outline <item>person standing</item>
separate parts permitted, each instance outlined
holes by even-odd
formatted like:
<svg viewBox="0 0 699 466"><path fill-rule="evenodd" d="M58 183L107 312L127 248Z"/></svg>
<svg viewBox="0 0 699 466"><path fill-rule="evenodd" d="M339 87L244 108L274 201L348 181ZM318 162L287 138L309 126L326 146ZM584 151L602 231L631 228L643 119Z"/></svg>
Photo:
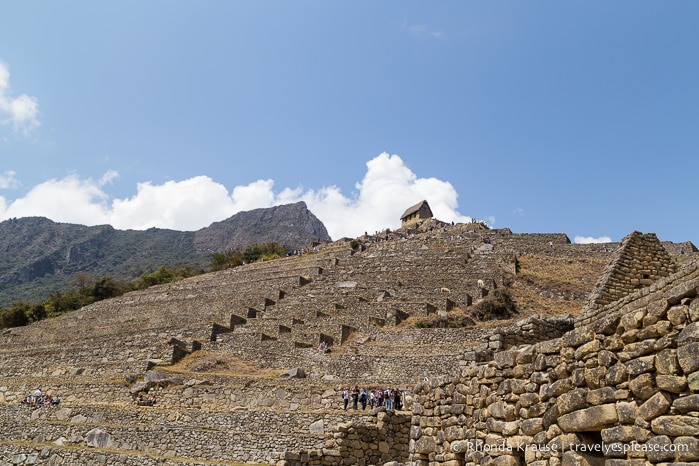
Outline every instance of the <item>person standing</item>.
<svg viewBox="0 0 699 466"><path fill-rule="evenodd" d="M347 410L349 399L349 391L350 390L346 389L344 390L342 395L343 397L344 406L344 410Z"/></svg>
<svg viewBox="0 0 699 466"><path fill-rule="evenodd" d="M384 392L384 396L385 404L386 411L391 411L392 409L392 392L389 386L387 386Z"/></svg>
<svg viewBox="0 0 699 466"><path fill-rule="evenodd" d="M359 397L360 392L358 388L358 385L355 385L354 389L352 391L353 411L358 409L358 405Z"/></svg>

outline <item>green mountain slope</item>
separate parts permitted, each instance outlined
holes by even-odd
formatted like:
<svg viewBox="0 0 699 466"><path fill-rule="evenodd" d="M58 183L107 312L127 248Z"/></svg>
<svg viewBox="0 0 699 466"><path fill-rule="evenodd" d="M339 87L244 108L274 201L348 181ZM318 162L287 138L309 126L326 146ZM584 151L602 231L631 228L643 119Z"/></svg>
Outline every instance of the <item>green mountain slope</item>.
<svg viewBox="0 0 699 466"><path fill-rule="evenodd" d="M305 247L313 241L330 241L329 235L323 224L301 203L237 213L228 219L195 232L185 232L154 228L143 231L115 229L108 225L93 226L59 223L40 217L12 219L0 223L0 307L20 300L30 302L46 299L52 292L69 290L71 281L77 273L85 273L97 277L110 276L118 279L131 280L164 266L192 266L205 268L209 263L211 253L236 248L244 249L250 243L278 242L293 250Z"/></svg>

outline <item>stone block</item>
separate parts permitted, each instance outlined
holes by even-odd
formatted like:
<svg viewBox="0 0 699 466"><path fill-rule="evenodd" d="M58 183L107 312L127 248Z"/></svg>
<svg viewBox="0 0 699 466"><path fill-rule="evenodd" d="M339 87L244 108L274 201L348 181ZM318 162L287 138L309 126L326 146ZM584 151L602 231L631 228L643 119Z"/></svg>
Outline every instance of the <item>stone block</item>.
<svg viewBox="0 0 699 466"><path fill-rule="evenodd" d="M675 458L675 453L673 450L673 442L667 435L660 435L649 439L646 443L646 454L649 461L653 463L657 463L666 461L673 462Z"/></svg>
<svg viewBox="0 0 699 466"><path fill-rule="evenodd" d="M685 436L699 436L699 418L688 416L661 416L651 421L651 427L653 432L658 435L667 435L672 437Z"/></svg>
<svg viewBox="0 0 699 466"><path fill-rule="evenodd" d="M695 371L687 376L687 381L689 390L694 393L699 392L699 371Z"/></svg>
<svg viewBox="0 0 699 466"><path fill-rule="evenodd" d="M656 354L655 363L655 367L658 374L676 374L680 372L680 367L677 356L677 350L673 349L663 349Z"/></svg>
<svg viewBox="0 0 699 466"><path fill-rule="evenodd" d="M572 348L576 348L586 343L591 342L595 338L595 334L593 329L589 327L579 327L564 334L562 338L564 345Z"/></svg>
<svg viewBox="0 0 699 466"><path fill-rule="evenodd" d="M325 432L325 427L323 419L321 419L314 422L309 425L309 430L310 434L318 435L319 434L324 434Z"/></svg>
<svg viewBox="0 0 699 466"><path fill-rule="evenodd" d="M519 458L511 455L503 455L497 457L493 459L492 463L489 463L493 466L520 466L521 462Z"/></svg>
<svg viewBox="0 0 699 466"><path fill-rule="evenodd" d="M685 414L691 412L699 412L699 395L690 395L677 398L672 404L672 406L678 413Z"/></svg>
<svg viewBox="0 0 699 466"><path fill-rule="evenodd" d="M615 404L606 404L587 408L563 415L558 418L558 426L565 432L579 432L599 430L607 426L618 422L618 414Z"/></svg>
<svg viewBox="0 0 699 466"><path fill-rule="evenodd" d="M632 378L644 373L650 372L655 369L655 356L646 356L632 359L625 363L626 368L628 373Z"/></svg>
<svg viewBox="0 0 699 466"><path fill-rule="evenodd" d="M681 346L677 350L677 357L678 363L684 373L688 374L699 369L699 343L695 342L691 342ZM661 372L664 373L672 373L670 372Z"/></svg>
<svg viewBox="0 0 699 466"><path fill-rule="evenodd" d="M607 373L607 368L603 367L593 367L591 368L585 368L584 373L584 379L586 384L589 388L594 389L599 388L606 385L605 381Z"/></svg>
<svg viewBox="0 0 699 466"><path fill-rule="evenodd" d="M629 383L629 388L635 397L643 401L647 400L649 398L657 391L657 387L654 381L654 377L648 373L644 373L632 379Z"/></svg>
<svg viewBox="0 0 699 466"><path fill-rule="evenodd" d="M608 369L605 375L605 379L608 385L616 385L626 380L628 376L628 372L625 365L619 363L612 366Z"/></svg>
<svg viewBox="0 0 699 466"><path fill-rule="evenodd" d="M672 401L669 395L662 391L656 393L643 403L638 409L638 416L644 420L649 421L667 412L670 408Z"/></svg>
<svg viewBox="0 0 699 466"><path fill-rule="evenodd" d="M678 346L682 346L691 343L699 343L699 322L693 322L685 327L679 334L677 340Z"/></svg>
<svg viewBox="0 0 699 466"><path fill-rule="evenodd" d="M522 420L520 426L523 434L528 435L535 435L543 430L543 422L542 418L535 418L529 419Z"/></svg>
<svg viewBox="0 0 699 466"><path fill-rule="evenodd" d="M619 325L620 320L620 316L616 315L612 315L614 316L609 316L599 319L592 323L593 330L596 334L611 335L615 333Z"/></svg>
<svg viewBox="0 0 699 466"><path fill-rule="evenodd" d="M574 389L574 385L572 381L568 378L564 379L558 380L551 384L546 392L547 397L557 397Z"/></svg>
<svg viewBox="0 0 699 466"><path fill-rule="evenodd" d="M432 453L436 451L437 444L435 438L430 436L424 436L414 442L415 453Z"/></svg>
<svg viewBox="0 0 699 466"><path fill-rule="evenodd" d="M643 459L607 459L604 464L606 466L646 466L646 461Z"/></svg>
<svg viewBox="0 0 699 466"><path fill-rule="evenodd" d="M114 444L113 440L110 434L98 428L94 428L86 434L86 444L91 447L100 448L111 448Z"/></svg>
<svg viewBox="0 0 699 466"><path fill-rule="evenodd" d="M631 343L625 346L623 351L628 354L630 359L636 358L642 356L652 353L654 350L654 346L656 342L656 339L646 339L639 342Z"/></svg>
<svg viewBox="0 0 699 466"><path fill-rule="evenodd" d="M582 345L576 349L575 354L575 359L579 361L584 360L586 356L591 354L596 353L601 349L601 345L599 340L594 339L594 340L588 342Z"/></svg>
<svg viewBox="0 0 699 466"><path fill-rule="evenodd" d="M528 345L523 348L521 348L517 355L516 360L516 364L528 364L533 362L535 353L535 345Z"/></svg>
<svg viewBox="0 0 699 466"><path fill-rule="evenodd" d="M684 325L687 320L688 313L688 309L684 306L680 305L676 305L667 310L667 318L670 323L675 326L679 326Z"/></svg>
<svg viewBox="0 0 699 466"><path fill-rule="evenodd" d="M548 428L555 423L559 416L558 409L555 404L547 409L543 414L542 420L542 424L544 429L548 429ZM540 403L543 407L544 410L546 407L545 403Z"/></svg>
<svg viewBox="0 0 699 466"><path fill-rule="evenodd" d="M634 435L633 426L616 426L611 428L603 429L601 432L602 441L608 444L620 442L627 443L635 439Z"/></svg>
<svg viewBox="0 0 699 466"><path fill-rule="evenodd" d="M686 377L682 376L672 375L656 375L656 384L659 389L668 392L678 394L686 390L687 386L687 381Z"/></svg>
<svg viewBox="0 0 699 466"><path fill-rule="evenodd" d="M680 436L675 438L673 442L676 452L676 460L680 462L699 462L699 438L688 436Z"/></svg>
<svg viewBox="0 0 699 466"><path fill-rule="evenodd" d="M612 387L602 387L602 388L591 390L586 394L586 398L587 402L591 405L598 405L615 402L616 398L615 391Z"/></svg>
<svg viewBox="0 0 699 466"><path fill-rule="evenodd" d="M646 314L646 312L642 310L638 310L640 311L626 313L622 315L620 323L621 327L626 331L634 329L638 329L641 325Z"/></svg>
<svg viewBox="0 0 699 466"><path fill-rule="evenodd" d="M493 354L493 359L496 364L501 368L508 367L513 367L516 365L517 357L520 351L512 350L510 351L498 351Z"/></svg>
<svg viewBox="0 0 699 466"><path fill-rule="evenodd" d="M587 394L587 390L580 388L578 388L562 394L557 398L556 402L559 414L564 414L588 407L587 406L586 396Z"/></svg>
<svg viewBox="0 0 699 466"><path fill-rule="evenodd" d="M618 402L616 405L619 423L624 424L633 424L637 417L637 406L635 402Z"/></svg>
<svg viewBox="0 0 699 466"><path fill-rule="evenodd" d="M490 415L496 418L503 419L510 421L514 420L516 416L515 407L503 401L499 401L492 404L488 406L488 411Z"/></svg>

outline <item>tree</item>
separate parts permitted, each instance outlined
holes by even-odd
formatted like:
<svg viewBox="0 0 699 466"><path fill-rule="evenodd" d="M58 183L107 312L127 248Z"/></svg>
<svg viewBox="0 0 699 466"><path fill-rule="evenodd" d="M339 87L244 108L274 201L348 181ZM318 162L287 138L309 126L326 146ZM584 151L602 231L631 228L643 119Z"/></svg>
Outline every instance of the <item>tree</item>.
<svg viewBox="0 0 699 466"><path fill-rule="evenodd" d="M49 308L49 312L57 314L61 314L81 307L84 300L85 299L75 292L62 293L57 291L50 295L47 303Z"/></svg>
<svg viewBox="0 0 699 466"><path fill-rule="evenodd" d="M275 242L267 242L269 243L257 244L252 244L247 247L243 253L243 260L247 263L255 262L261 259L266 260L270 260L284 256L288 253L288 249L284 246Z"/></svg>
<svg viewBox="0 0 699 466"><path fill-rule="evenodd" d="M76 286L80 295L85 296L89 287L93 285L96 281L95 277L87 273L80 272L80 273L75 274L72 280L72 284Z"/></svg>
<svg viewBox="0 0 699 466"><path fill-rule="evenodd" d="M217 271L239 266L243 264L243 255L240 250L236 248L237 249L228 249L223 252L216 252L211 254L211 270Z"/></svg>
<svg viewBox="0 0 699 466"><path fill-rule="evenodd" d="M122 295L128 290L129 286L126 282L116 280L110 277L103 277L95 283L92 289L92 296L94 301L98 301Z"/></svg>
<svg viewBox="0 0 699 466"><path fill-rule="evenodd" d="M29 305L22 302L14 302L10 309L5 310L2 316L2 324L3 328L7 328L23 326L27 325L29 322L29 318L27 314L29 310Z"/></svg>
<svg viewBox="0 0 699 466"><path fill-rule="evenodd" d="M29 316L32 322L38 321L46 318L48 315L45 305L42 303L36 303L30 307L32 308L29 313Z"/></svg>
<svg viewBox="0 0 699 466"><path fill-rule="evenodd" d="M152 286L172 282L174 279L174 275L173 271L164 267L162 267L155 272L148 274L143 274L139 280L142 284L141 288L146 288Z"/></svg>

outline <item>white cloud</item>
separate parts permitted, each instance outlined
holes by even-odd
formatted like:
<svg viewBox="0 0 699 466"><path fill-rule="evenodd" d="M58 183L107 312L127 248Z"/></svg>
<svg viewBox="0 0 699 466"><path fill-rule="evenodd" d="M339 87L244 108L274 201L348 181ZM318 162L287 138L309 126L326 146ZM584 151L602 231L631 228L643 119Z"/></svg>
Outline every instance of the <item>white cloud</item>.
<svg viewBox="0 0 699 466"><path fill-rule="evenodd" d="M445 34L440 30L431 30L426 26L422 24L408 24L406 20L401 24L401 29L407 31L411 36L418 37L429 36L435 39L442 40L446 39Z"/></svg>
<svg viewBox="0 0 699 466"><path fill-rule="evenodd" d="M38 100L34 97L23 94L13 98L9 93L10 89L9 78L10 77L9 70L6 65L0 62L0 124L12 126L14 132L28 136L34 130L40 126L38 118Z"/></svg>
<svg viewBox="0 0 699 466"><path fill-rule="evenodd" d="M345 197L336 186L326 187L317 192L311 191L302 196L309 208L324 223L332 238L338 238L343 236L354 237L361 235L366 231L372 233L377 230L400 227L400 215L409 207L424 199L428 201L435 217L443 221L470 222L471 218L456 212L458 195L450 183L432 178L419 178L405 165L399 156L383 153L366 163L367 171L362 181L356 184L358 195L354 198Z"/></svg>
<svg viewBox="0 0 699 466"><path fill-rule="evenodd" d="M16 173L10 170L0 174L0 189L7 189L16 188L19 186L19 182L15 179Z"/></svg>
<svg viewBox="0 0 699 466"><path fill-rule="evenodd" d="M232 198L235 212L251 210L257 208L263 208L270 207L276 204L275 200L275 196L272 190L274 182L270 179L266 180L259 180L246 186L238 186L233 189Z"/></svg>
<svg viewBox="0 0 699 466"><path fill-rule="evenodd" d="M577 244L588 244L607 243L612 242L611 238L607 236L596 237L598 238L593 237L575 236L573 243Z"/></svg>
<svg viewBox="0 0 699 466"><path fill-rule="evenodd" d="M82 180L74 174L60 180L52 179L35 186L23 197L15 200L3 208L1 214L3 219L15 217L43 216L59 222L76 223L88 225L93 225L109 223L108 209L106 204L108 197L91 179Z"/></svg>
<svg viewBox="0 0 699 466"><path fill-rule="evenodd" d="M109 214L113 227L120 229L135 229L140 230L154 227L188 231L200 229L216 221L222 220L234 214L234 205L225 187L205 176L199 176L178 182L169 181L161 185L154 185L149 182L139 183L137 187L137 194L130 199L114 200Z"/></svg>
<svg viewBox="0 0 699 466"><path fill-rule="evenodd" d="M119 176L118 172L114 170L109 170L100 178L99 185L103 186L107 184L111 184L112 181Z"/></svg>
<svg viewBox="0 0 699 466"><path fill-rule="evenodd" d="M189 231L197 230L242 211L304 201L312 212L323 222L332 238L355 237L364 233L400 226L400 215L410 206L424 199L428 201L436 218L444 221L470 222L472 218L458 213L457 193L451 183L433 178L419 178L407 167L399 156L383 153L368 162L365 177L355 186L357 191L353 197L346 197L337 186L329 186L318 189L287 188L275 193L273 180L259 180L243 186L237 186L229 193L226 187L206 176L199 176L181 181L169 181L160 185L144 182L138 184L136 193L132 198L110 200L105 188L119 173L110 170L98 180L82 179L72 175L60 180L50 180L34 187L23 197L8 203L0 196L0 219L31 216L44 216L56 221L88 225L109 224L119 229L146 229L152 227Z"/></svg>

